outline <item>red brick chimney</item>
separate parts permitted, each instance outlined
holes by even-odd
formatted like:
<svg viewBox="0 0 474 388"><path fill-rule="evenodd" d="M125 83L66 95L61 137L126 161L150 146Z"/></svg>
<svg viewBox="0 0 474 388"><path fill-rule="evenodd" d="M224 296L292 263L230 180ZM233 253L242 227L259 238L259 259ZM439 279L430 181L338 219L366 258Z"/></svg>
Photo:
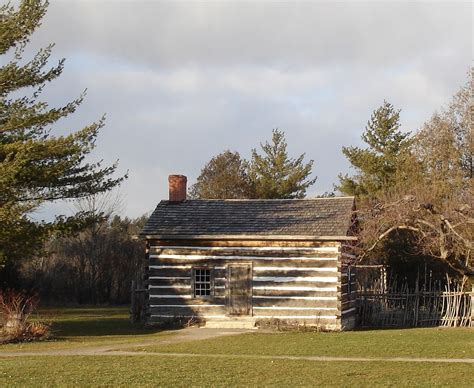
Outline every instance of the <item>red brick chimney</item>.
<svg viewBox="0 0 474 388"><path fill-rule="evenodd" d="M182 202L186 200L187 182L187 177L183 175L169 175L168 179L169 185L169 201L176 203Z"/></svg>

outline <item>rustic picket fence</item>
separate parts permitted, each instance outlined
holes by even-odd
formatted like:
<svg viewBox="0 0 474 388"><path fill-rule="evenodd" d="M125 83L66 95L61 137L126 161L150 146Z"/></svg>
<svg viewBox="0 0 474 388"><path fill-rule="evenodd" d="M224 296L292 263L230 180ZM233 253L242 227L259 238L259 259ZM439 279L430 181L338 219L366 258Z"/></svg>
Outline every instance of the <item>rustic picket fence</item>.
<svg viewBox="0 0 474 388"><path fill-rule="evenodd" d="M430 326L463 327L474 326L474 288L471 292L466 289L466 282L455 282L448 278L444 284L439 283L424 285L420 288L417 281L415 287L411 289L404 283L400 285L395 281L387 282L386 278L381 277L380 280L374 282L369 289L360 286L358 296L358 317L360 326L383 327L425 327Z"/></svg>

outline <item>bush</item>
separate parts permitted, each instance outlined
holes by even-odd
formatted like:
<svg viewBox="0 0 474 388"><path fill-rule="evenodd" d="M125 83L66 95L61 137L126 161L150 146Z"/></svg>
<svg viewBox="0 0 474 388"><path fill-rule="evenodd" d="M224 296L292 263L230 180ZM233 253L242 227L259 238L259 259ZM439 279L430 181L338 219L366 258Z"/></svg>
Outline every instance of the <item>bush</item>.
<svg viewBox="0 0 474 388"><path fill-rule="evenodd" d="M258 319L256 322L256 326L260 329L265 329L279 331L309 332L314 332L331 331L325 329L318 320L308 323L304 322L303 324L297 321L287 320L275 318L271 318L267 319Z"/></svg>
<svg viewBox="0 0 474 388"><path fill-rule="evenodd" d="M29 295L23 292L12 290L0 292L0 343L20 342L46 339L50 337L50 323L39 321L30 322L29 319L31 315L36 309L39 303L39 299L37 295Z"/></svg>

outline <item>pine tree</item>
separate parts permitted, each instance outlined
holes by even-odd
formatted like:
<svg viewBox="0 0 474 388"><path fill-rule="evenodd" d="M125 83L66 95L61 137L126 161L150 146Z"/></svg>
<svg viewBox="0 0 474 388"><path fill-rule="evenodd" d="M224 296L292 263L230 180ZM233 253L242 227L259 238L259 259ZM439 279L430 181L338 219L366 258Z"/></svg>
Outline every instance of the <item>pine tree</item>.
<svg viewBox="0 0 474 388"><path fill-rule="evenodd" d="M395 186L402 170L411 145L410 133L402 133L400 129L400 111L394 109L393 105L385 101L383 105L374 111L361 138L369 146L365 150L358 147L343 147L342 151L357 172L355 176L339 175L340 184L335 188L346 195L354 195L360 198L373 198Z"/></svg>
<svg viewBox="0 0 474 388"><path fill-rule="evenodd" d="M204 167L201 171L196 183L190 189L190 197L204 199L228 199L249 198L253 197L253 188L247 172L247 162L241 158L239 153L227 150L222 153L212 158Z"/></svg>
<svg viewBox="0 0 474 388"><path fill-rule="evenodd" d="M13 58L0 68L0 261L21 258L40 248L43 241L52 233L78 227L84 220L84 214L69 218L59 217L53 222L35 222L28 216L43 204L50 201L79 198L106 191L118 185L125 177L113 178L117 165L104 167L99 163L89 163L84 160L92 150L99 130L104 124L103 119L66 136L55 136L51 126L59 120L75 112L83 100L83 96L60 107L51 108L39 98L45 85L59 77L63 69L64 59L48 70L48 64L53 44L41 50L29 61L22 64L24 49L31 35L39 26L49 4L40 0L23 0L17 9L8 4L0 7L0 55ZM31 96L17 97L32 90Z"/></svg>
<svg viewBox="0 0 474 388"><path fill-rule="evenodd" d="M273 199L280 198L284 199L297 198L304 198L307 188L314 184L317 178L312 179L308 179L312 172L313 160L305 164L303 162L305 155L304 153L295 159L288 157L287 148L287 144L285 140L284 132L277 129L272 130L272 143L261 144L263 155L258 154L256 149L252 149L252 156L249 169L250 173L250 177L255 187L255 194L257 198L262 198Z"/></svg>

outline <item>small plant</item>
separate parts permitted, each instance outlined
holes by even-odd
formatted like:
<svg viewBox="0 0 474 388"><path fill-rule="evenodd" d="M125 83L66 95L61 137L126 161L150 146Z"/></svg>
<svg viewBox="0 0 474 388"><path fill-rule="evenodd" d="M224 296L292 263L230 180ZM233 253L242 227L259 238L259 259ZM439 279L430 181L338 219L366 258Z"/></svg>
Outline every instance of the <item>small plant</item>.
<svg viewBox="0 0 474 388"><path fill-rule="evenodd" d="M325 331L323 327L318 320L314 323L307 324L306 321L302 324L297 321L286 320L275 318L268 319L261 319L257 320L256 325L258 328L279 331L304 332L320 332Z"/></svg>
<svg viewBox="0 0 474 388"><path fill-rule="evenodd" d="M46 322L35 321L29 322L30 315L36 310L40 300L36 294L30 295L24 292L12 290L0 292L0 343L18 342L45 339L50 337L50 324Z"/></svg>
<svg viewBox="0 0 474 388"><path fill-rule="evenodd" d="M200 327L205 325L205 320L197 316L191 316L193 317L185 316L174 316L176 317L169 318L160 322L147 324L146 326L153 327L158 327L169 330L188 328L195 327Z"/></svg>

